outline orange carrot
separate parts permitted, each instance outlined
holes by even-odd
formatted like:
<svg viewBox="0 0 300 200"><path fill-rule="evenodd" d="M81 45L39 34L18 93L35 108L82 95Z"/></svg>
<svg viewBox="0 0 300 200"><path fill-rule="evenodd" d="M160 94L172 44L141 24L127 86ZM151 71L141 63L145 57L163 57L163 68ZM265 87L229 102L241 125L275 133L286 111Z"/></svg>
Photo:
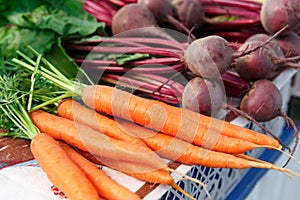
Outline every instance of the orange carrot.
<svg viewBox="0 0 300 200"><path fill-rule="evenodd" d="M60 144L67 154L71 159L76 164L82 169L87 176L88 178L95 187L98 192L98 194L108 200L118 200L127 199L136 200L141 199L139 196L114 181L95 165L91 162L78 153L65 143L60 143Z"/></svg>
<svg viewBox="0 0 300 200"><path fill-rule="evenodd" d="M158 154L170 160L176 160L182 163L192 165L200 165L209 167L238 168L247 168L252 166L247 163L241 163L235 156L227 154L211 151L192 145L189 143L171 136L162 134L138 125L122 120L118 120L118 122L110 118L104 116L90 109L86 108L79 103L68 98L59 104L57 111L60 116L77 121L91 127L96 130L100 131L104 129L106 134L113 135L116 131L120 136L117 137L126 141L127 137L135 139L136 138L140 138L153 150ZM105 124L108 124L114 128L111 129L105 128Z"/></svg>
<svg viewBox="0 0 300 200"><path fill-rule="evenodd" d="M82 99L86 105L100 112L132 121L143 126L148 127L169 135L180 138L188 142L210 149L217 151L229 153L242 153L252 149L261 147L261 146L243 140L222 135L220 131L206 127L200 124L198 115L196 115L197 120L191 120L191 113L185 109L177 108L182 111L180 115L173 107L159 102L136 96L109 86L94 85L85 87L82 92ZM235 132L234 125L232 132Z"/></svg>
<svg viewBox="0 0 300 200"><path fill-rule="evenodd" d="M274 169L282 172L293 173L289 170L283 169L274 165L270 163L265 162L262 165L260 160L243 154L237 155L233 155L225 153L208 150L188 143L182 140L163 134L159 133L155 134L154 131L127 121L119 121L119 123L123 129L135 134L138 136L141 135L142 138L147 145L158 154L166 158L171 160L175 160L181 163L191 165L197 165L215 168L235 168L240 169L253 168L251 167L257 168Z"/></svg>
<svg viewBox="0 0 300 200"><path fill-rule="evenodd" d="M161 184L172 185L174 181L172 177L168 171L161 169L150 171L145 170L144 165L139 163L129 162L120 162L115 160L104 158L98 157L97 159L99 160L101 164L108 167L113 166L118 164L123 166L122 170L118 170L120 171L131 176L140 180L145 181L151 183L157 183Z"/></svg>
<svg viewBox="0 0 300 200"><path fill-rule="evenodd" d="M87 200L85 199L94 200L98 200L99 198L96 190L82 170L72 161L54 138L44 133L40 133L32 139L31 146L31 150L35 158L38 162L43 170L47 175L50 181L57 187L71 200Z"/></svg>
<svg viewBox="0 0 300 200"><path fill-rule="evenodd" d="M191 120L193 119L198 121L201 125L215 130L225 136L242 139L259 145L273 146L276 148L280 148L280 144L279 144L278 140L275 139L264 134L259 133L249 129L236 125L226 121L210 117L203 115L187 110L184 112L188 112ZM174 109L176 109L178 113L180 113L180 109L176 108Z"/></svg>
<svg viewBox="0 0 300 200"><path fill-rule="evenodd" d="M60 102L57 108L57 112L59 116L72 120L76 121L82 124L90 127L101 132L102 133L110 137L120 140L126 141L133 144L134 143L145 145L143 141L139 138L134 135L130 134L131 133L127 134L123 132L115 121L108 117L98 113L91 109L90 109L71 99L64 99L64 100Z"/></svg>
<svg viewBox="0 0 300 200"><path fill-rule="evenodd" d="M92 127L96 130L101 130L102 126L96 125L98 124L102 124L106 122L109 124L113 124L114 129L107 131L115 131L122 135L128 136L135 138L140 138L154 151L158 154L170 160L175 160L181 163L191 165L199 165L208 167L223 168L235 168L242 169L254 167L271 169L272 168L280 169L270 164L261 165L248 159L239 158L234 155L212 151L196 146L177 138L168 135L162 134L127 121L119 119L118 121L114 121L113 119L106 117L90 109L86 108L77 102L76 102L69 99L64 101L59 105L58 112L62 117L72 118ZM93 120L86 120L88 116L92 117L98 116L97 119L101 119L94 125ZM147 177L148 181L151 176L151 173L143 173L138 175ZM136 176L136 171L126 172L132 176ZM84 112L88 112L90 114L84 114ZM109 159L109 163L114 162ZM123 163L120 163L120 169L122 164L123 166ZM123 173L126 168L123 167ZM101 158L102 161L106 159ZM77 113L75 118L75 112Z"/></svg>
<svg viewBox="0 0 300 200"><path fill-rule="evenodd" d="M68 119L63 118L46 112L41 110L37 110L30 113L31 118L34 123L40 131L48 134L57 139L62 140L69 144L85 151L88 151L94 154L104 157L119 160L127 161L140 162L149 167L149 169L158 169L166 167L166 163L155 153L147 147L141 145L135 144L129 144L126 142L114 139L107 136L91 128Z"/></svg>
<svg viewBox="0 0 300 200"><path fill-rule="evenodd" d="M118 171L120 171L126 174L139 180L147 182L147 183L160 184L168 185L172 187L185 195L191 199L195 199L192 196L187 193L178 185L175 182L169 171L167 171L163 169L159 169L152 171L147 171L144 165L140 163L134 162L122 162L115 160L104 158L99 157L95 158L89 154L84 154L87 156L91 159L96 163L101 165L110 167L111 166L115 166L119 165L123 167L122 168L120 167ZM190 177L184 177L189 179L195 180ZM197 183L199 183L203 185L204 186L205 185L199 182L201 181L197 181Z"/></svg>
<svg viewBox="0 0 300 200"><path fill-rule="evenodd" d="M218 132L225 136L241 139L260 145L274 146L276 148L280 148L280 144L279 144L278 140L275 139L268 136L240 126L236 125L224 120L222 120L204 115L188 110L188 109L172 106L156 100L152 100L155 102L153 103L159 104L163 107L168 110L171 110L176 113L184 117L189 117L190 120L194 120L198 122L200 126L207 127L205 128L213 129Z"/></svg>

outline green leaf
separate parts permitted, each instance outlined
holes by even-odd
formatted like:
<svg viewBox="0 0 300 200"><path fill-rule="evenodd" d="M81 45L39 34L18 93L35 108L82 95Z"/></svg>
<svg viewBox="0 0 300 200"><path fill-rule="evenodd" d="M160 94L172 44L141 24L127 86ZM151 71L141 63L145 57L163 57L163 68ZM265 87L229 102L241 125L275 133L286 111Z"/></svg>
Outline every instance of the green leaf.
<svg viewBox="0 0 300 200"><path fill-rule="evenodd" d="M15 56L16 56L16 50L20 49L24 49L26 52L26 46L30 45L29 44L40 52L43 53L50 50L52 46L55 41L55 34L53 31L45 30L38 30L23 28L21 28L17 26L11 25L12 26L8 26L0 27L0 43L2 54L3 57L7 58L11 58ZM28 53L30 53L29 50Z"/></svg>
<svg viewBox="0 0 300 200"><path fill-rule="evenodd" d="M68 78L75 78L77 74L79 66L75 63L73 59L66 53L64 48L61 45L61 40L62 39L58 38L55 43L52 47L50 51L45 54L45 58L46 56L47 60L51 60L51 63L59 70Z"/></svg>
<svg viewBox="0 0 300 200"><path fill-rule="evenodd" d="M28 4L25 4L26 0L18 0L16 1L12 1L16 4L20 3L16 8L11 6L11 4L7 3L6 9L2 15L6 17L9 22L18 26L32 29L51 30L55 32L61 36L65 36L78 34L81 36L85 36L94 33L99 29L103 31L104 27L105 27L104 23L97 22L95 18L91 17L82 7L82 1L63 1L59 0L53 1L47 1L37 0L32 3L32 1L28 0Z"/></svg>

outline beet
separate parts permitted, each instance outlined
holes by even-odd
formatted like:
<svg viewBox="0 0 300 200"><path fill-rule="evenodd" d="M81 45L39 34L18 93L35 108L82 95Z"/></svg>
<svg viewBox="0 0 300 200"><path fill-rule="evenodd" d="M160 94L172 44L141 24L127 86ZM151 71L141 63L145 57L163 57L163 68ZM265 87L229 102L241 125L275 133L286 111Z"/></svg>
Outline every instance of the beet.
<svg viewBox="0 0 300 200"><path fill-rule="evenodd" d="M152 13L158 22L159 21L163 19L166 19L169 14L170 14L171 10L172 9L171 4L169 0L138 0L138 4L141 4L148 8Z"/></svg>
<svg viewBox="0 0 300 200"><path fill-rule="evenodd" d="M118 11L114 16L112 20L112 31L113 35L119 34L119 33L133 29L144 27L153 27L157 26L156 20L155 19L152 13L144 6L139 4L134 3L132 4L128 4L120 9ZM133 17L133 13L135 16L137 17Z"/></svg>
<svg viewBox="0 0 300 200"><path fill-rule="evenodd" d="M282 28L287 25L290 26L284 32L285 34L291 31L295 30L299 30L300 26L299 27L300 21L300 1L298 0L266 0L263 4L261 10L260 16L262 25L265 30L270 34L274 34Z"/></svg>
<svg viewBox="0 0 300 200"><path fill-rule="evenodd" d="M289 149L289 147L284 144L275 136L267 129L258 122L264 122L272 120L277 117L283 117L288 125L292 126L296 139L295 144L290 154L293 155L297 147L299 138L298 132L295 124L293 120L285 114L282 110L282 99L281 92L273 82L265 79L255 81L250 89L247 93L242 99L240 103L240 110L229 106L227 108L231 110L241 116L245 117L259 126L263 130L269 133L275 138L285 147Z"/></svg>
<svg viewBox="0 0 300 200"><path fill-rule="evenodd" d="M195 77L188 82L183 91L182 96L182 107L208 116L217 116L225 103L226 97L225 91L220 84L216 81L205 79L199 77Z"/></svg>
<svg viewBox="0 0 300 200"><path fill-rule="evenodd" d="M279 45L287 57L295 56L300 55L300 37L297 33L293 32L289 32L289 33L277 38Z"/></svg>
<svg viewBox="0 0 300 200"><path fill-rule="evenodd" d="M255 81L261 79L266 79L271 80L276 76L277 76L280 71L281 66L274 63L272 59L279 56L276 51L271 48L271 46L265 46L252 53L235 59L235 68L239 75L243 78L249 81ZM245 42L239 49L239 51L244 51L250 48L253 48L260 45L261 41L251 41L249 42Z"/></svg>
<svg viewBox="0 0 300 200"><path fill-rule="evenodd" d="M187 27L181 22L176 19L172 16L173 12L173 10L171 2L168 0L138 0L138 3L143 5L146 7L151 11L158 23L159 24L162 26L167 22L173 25L176 29L189 35L194 39L196 39L196 37L192 34L190 29Z"/></svg>
<svg viewBox="0 0 300 200"><path fill-rule="evenodd" d="M111 27L113 36L118 34L122 36L139 36L154 37L158 37L173 40L175 39L158 27L157 22L155 18L148 8L141 4L136 3L132 3L126 5L119 9L113 17Z"/></svg>
<svg viewBox="0 0 300 200"><path fill-rule="evenodd" d="M280 56L284 56L284 53L282 49L279 44L279 42L274 38L275 39L271 39L271 36L267 34L263 33L258 33L253 35L248 38L247 38L246 42L257 41L263 43L267 41L268 40L270 40L271 41L264 45L264 46L272 48L272 50L274 50L276 54L276 55Z"/></svg>
<svg viewBox="0 0 300 200"><path fill-rule="evenodd" d="M274 83L268 80L257 80L259 81L255 81L252 87L249 91L243 98L240 104L240 109L244 112L248 114L252 117L256 119L257 121L262 122L271 120L280 115L281 111L282 103L282 98L281 94L279 90L274 84Z"/></svg>
<svg viewBox="0 0 300 200"><path fill-rule="evenodd" d="M224 73L229 69L231 64L233 60L234 49L230 45L225 39L219 36L214 35L210 35L196 40L191 43L187 48L184 54L185 62L189 70L196 75L205 78L217 77Z"/></svg>
<svg viewBox="0 0 300 200"><path fill-rule="evenodd" d="M259 47L258 49L242 56L237 56L234 65L236 70L241 77L249 81L255 81L261 79L266 79L271 80L275 78L281 71L287 68L300 68L299 64L296 63L300 58L299 56L295 56L290 58L286 58L280 46L278 41L272 36L265 34L255 34L247 39L243 44L239 47L238 52L242 53L250 49L256 49L254 48Z"/></svg>
<svg viewBox="0 0 300 200"><path fill-rule="evenodd" d="M205 24L207 20L205 14L204 10L201 3L197 0L171 0L174 9L175 15L179 20L181 22L189 29L191 29L196 26L198 28Z"/></svg>

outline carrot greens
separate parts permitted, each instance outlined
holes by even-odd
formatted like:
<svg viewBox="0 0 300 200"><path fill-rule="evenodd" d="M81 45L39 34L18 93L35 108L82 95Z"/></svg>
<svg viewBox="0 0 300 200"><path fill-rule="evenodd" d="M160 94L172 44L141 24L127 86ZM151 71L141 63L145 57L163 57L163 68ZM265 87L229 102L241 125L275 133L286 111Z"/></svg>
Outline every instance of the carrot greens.
<svg viewBox="0 0 300 200"><path fill-rule="evenodd" d="M38 132L38 131L30 119L29 112L33 110L38 109L41 107L49 112L56 112L57 100L69 96L68 94L61 90L48 80L42 77L38 73L40 61L43 59L39 55L35 63L36 69L32 72L28 72L14 66L7 62L3 62L0 72L0 126L1 131L0 135L4 136L19 137L19 138L32 139Z"/></svg>

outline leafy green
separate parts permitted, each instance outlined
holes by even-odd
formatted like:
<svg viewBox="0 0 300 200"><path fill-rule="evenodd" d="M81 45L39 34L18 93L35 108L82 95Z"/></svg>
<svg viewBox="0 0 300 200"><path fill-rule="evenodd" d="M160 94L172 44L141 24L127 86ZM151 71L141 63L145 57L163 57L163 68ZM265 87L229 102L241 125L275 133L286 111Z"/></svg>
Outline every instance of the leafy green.
<svg viewBox="0 0 300 200"><path fill-rule="evenodd" d="M46 56L48 60L51 60L51 63L59 69L63 74L69 78L73 78L77 76L78 70L79 67L77 65L74 60L70 57L68 55L65 51L65 50L61 44L61 39L59 38L57 38L56 42L53 44L51 50L46 52L45 54L45 58ZM36 51L40 52L40 51L32 46Z"/></svg>
<svg viewBox="0 0 300 200"><path fill-rule="evenodd" d="M98 28L103 28L103 23L99 23L86 16L82 15L81 14L82 18L75 13L69 13L56 7L50 7L50 8L46 5L41 5L29 11L21 12L15 12L13 11L9 12L5 11L7 19L10 23L23 27L34 29L51 30L57 33L57 34L66 36L71 35L78 34L81 36L85 36L96 32Z"/></svg>
<svg viewBox="0 0 300 200"><path fill-rule="evenodd" d="M2 55L6 58L11 58L15 56L16 54L16 50L21 49L25 49L25 47L29 44L33 47L39 51L44 52L50 51L52 47L52 46L56 41L56 36L54 32L53 31L45 30L39 30L33 29L23 28L13 25L9 26L6 26L0 27L0 44L2 48Z"/></svg>
<svg viewBox="0 0 300 200"><path fill-rule="evenodd" d="M89 15L83 8L83 1L77 0L22 0L6 1L0 0L0 40L1 54L5 60L9 60L16 56L16 50L23 50L30 58L33 54L25 47L29 45L39 52L47 55L56 66L56 67L60 67L67 77L74 78L78 69L77 64L71 60L62 47L61 42L64 40L87 37L93 34L105 34L105 24L103 23L97 22L96 18Z"/></svg>
<svg viewBox="0 0 300 200"><path fill-rule="evenodd" d="M2 2L2 8L0 16L6 19L10 24L14 24L18 26L23 27L35 29L44 29L51 30L61 35L67 35L78 34L81 36L85 36L91 34L95 32L99 29L103 30L104 26L104 23L100 23L93 17L83 10L83 1L75 0L15 0L13 1L6 1Z"/></svg>

